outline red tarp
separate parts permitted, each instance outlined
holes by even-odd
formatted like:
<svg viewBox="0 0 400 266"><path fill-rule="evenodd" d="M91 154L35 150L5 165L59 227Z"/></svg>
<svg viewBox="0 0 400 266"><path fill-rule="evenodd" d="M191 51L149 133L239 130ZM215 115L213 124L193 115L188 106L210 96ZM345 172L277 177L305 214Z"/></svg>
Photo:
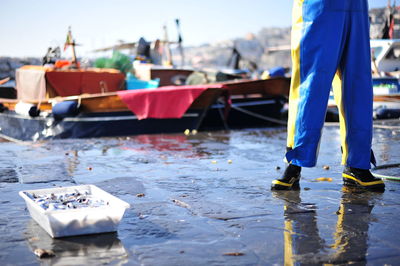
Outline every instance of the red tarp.
<svg viewBox="0 0 400 266"><path fill-rule="evenodd" d="M126 76L119 71L112 69L98 69L94 68L82 69L69 69L63 70L40 66L23 66L17 70L17 81L18 99L41 99L45 98L46 92L46 87L49 86L53 89L56 96L69 96L78 95L86 93L101 93L103 89L106 92L111 92L123 89Z"/></svg>
<svg viewBox="0 0 400 266"><path fill-rule="evenodd" d="M105 92L110 92L117 91L122 89L124 84L125 78L124 74L118 73L99 72L83 71L70 72L62 71L51 71L45 73L46 80L54 89L59 96L66 96L79 95L85 93L93 94L102 92L102 86Z"/></svg>
<svg viewBox="0 0 400 266"><path fill-rule="evenodd" d="M153 118L157 118L161 119L166 118L181 118L196 98L209 88L223 88L223 85L218 85L214 84L212 85L175 86L168 86L155 89L143 89L123 91L119 91L118 94L121 99L136 116L140 119Z"/></svg>

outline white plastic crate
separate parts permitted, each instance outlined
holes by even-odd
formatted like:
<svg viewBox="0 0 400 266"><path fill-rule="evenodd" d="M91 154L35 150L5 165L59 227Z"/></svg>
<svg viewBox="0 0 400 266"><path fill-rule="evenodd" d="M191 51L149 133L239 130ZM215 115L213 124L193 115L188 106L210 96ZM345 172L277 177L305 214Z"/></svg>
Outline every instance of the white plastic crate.
<svg viewBox="0 0 400 266"><path fill-rule="evenodd" d="M78 235L112 232L117 231L117 227L123 216L126 209L130 207L128 203L122 200L93 185L78 185L80 186L62 187L43 189L20 191L19 194L25 201L31 217L53 238ZM107 204L96 207L89 207L63 210L61 209L52 210L43 208L30 197L27 195L44 195L73 193L77 191L82 194L87 194L91 197L104 200Z"/></svg>

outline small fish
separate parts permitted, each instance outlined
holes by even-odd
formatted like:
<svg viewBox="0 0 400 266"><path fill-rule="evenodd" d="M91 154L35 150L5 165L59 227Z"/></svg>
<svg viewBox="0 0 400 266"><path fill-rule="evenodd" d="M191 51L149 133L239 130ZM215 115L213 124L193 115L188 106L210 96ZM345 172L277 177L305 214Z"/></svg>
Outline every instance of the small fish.
<svg viewBox="0 0 400 266"><path fill-rule="evenodd" d="M80 208L94 207L98 207L106 205L109 205L109 202L105 202L105 201L101 199L93 198L88 191L81 192L76 190L71 193L57 194L53 193L46 195L36 195L33 197L34 194L27 193L29 197L43 209L52 211L55 210L75 209Z"/></svg>
<svg viewBox="0 0 400 266"><path fill-rule="evenodd" d="M326 177L318 177L320 178L316 178L315 181L319 182L323 182L323 181L327 182L331 182L334 180L332 178Z"/></svg>
<svg viewBox="0 0 400 266"><path fill-rule="evenodd" d="M46 258L55 256L55 254L52 250L48 250L39 248L34 250L34 254L40 258Z"/></svg>
<svg viewBox="0 0 400 266"><path fill-rule="evenodd" d="M51 202L48 206L48 209L46 210L52 211L53 210L57 210L58 208L56 204L52 203Z"/></svg>
<svg viewBox="0 0 400 266"><path fill-rule="evenodd" d="M241 256L246 255L244 253L240 252L229 252L222 254L225 256Z"/></svg>

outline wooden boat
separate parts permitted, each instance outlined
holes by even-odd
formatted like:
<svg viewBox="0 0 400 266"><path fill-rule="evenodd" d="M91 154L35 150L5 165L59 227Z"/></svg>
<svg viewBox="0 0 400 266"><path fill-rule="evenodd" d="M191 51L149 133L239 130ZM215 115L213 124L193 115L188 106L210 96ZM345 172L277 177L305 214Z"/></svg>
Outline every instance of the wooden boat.
<svg viewBox="0 0 400 266"><path fill-rule="evenodd" d="M198 129L209 108L223 92L222 85L211 85L179 87L175 86L160 88L156 90L141 89L137 90L125 90L125 75L114 69L81 69L74 50L76 44L69 28L65 47L72 47L72 61L62 62L52 55L46 56L45 66L24 66L16 71L16 95L0 92L0 135L6 138L26 141L61 138L80 138L118 136L125 136L139 134L181 132ZM160 69L144 65L142 71L136 70L137 74L146 75L145 80L160 78L160 85L180 85L180 81L188 76L193 71L189 70L178 70L171 68ZM6 79L0 82L5 83Z"/></svg>
<svg viewBox="0 0 400 266"><path fill-rule="evenodd" d="M191 130L265 126L275 124L279 119L281 109L289 90L290 79L284 78L275 78L267 80L244 80L223 82L203 85L162 87L157 89L123 90L124 76L114 70L73 69L61 70L49 69L37 66L26 66L17 70L17 83L18 99L12 99L0 98L1 109L0 116L0 134L4 137L21 140L35 140L66 138L80 138L122 136L141 134L158 133L183 132L187 129ZM185 89L194 89L200 87L204 89L198 97L193 99L185 113L178 117L141 117L121 99L121 91L130 94L148 94L157 95L168 89L172 93L178 93L177 98L183 98L178 94ZM75 103L75 107L60 116L55 110L59 103ZM29 106L19 108L21 101ZM171 103L170 109L177 108ZM224 116L220 115L223 110Z"/></svg>
<svg viewBox="0 0 400 266"><path fill-rule="evenodd" d="M187 111L179 118L168 118L160 119L150 118L138 120L138 118L121 99L116 92L86 95L52 98L45 101L29 101L29 103L39 107L41 112L39 116L22 115L16 112L16 107L19 100L5 99L0 99L2 106L0 116L0 136L8 138L26 141L34 141L47 139L70 138L84 138L99 137L126 136L140 134L160 133L183 132L187 129L191 130L198 129L209 107L219 96L223 92L219 89L208 88L192 103ZM79 102L80 105L79 112L76 116L70 115L60 118L55 117L52 113L54 107L52 103L60 101L70 101Z"/></svg>
<svg viewBox="0 0 400 266"><path fill-rule="evenodd" d="M6 138L28 141L63 138L81 138L119 136L126 136L138 134L182 132L187 129L191 130L198 129L208 109L222 93L221 85L204 86L200 88L195 86L182 88L177 86L166 87L157 89L125 90L119 89L125 78L118 73L88 70L50 70L37 66L33 68L19 69L17 73L17 89L18 99L0 98L0 135ZM130 97L137 95L144 97L156 97L157 101L148 107L150 112L154 109L158 110L157 116L133 113L132 108L124 99L124 95ZM181 114L169 116L165 110L177 108L168 106L168 101L180 101L188 95L189 99ZM160 99L160 94L169 96ZM196 94L189 94L192 89ZM60 106L64 106L60 113ZM26 80L22 74L26 74ZM164 105L163 110L160 105Z"/></svg>
<svg viewBox="0 0 400 266"><path fill-rule="evenodd" d="M287 101L290 85L290 79L283 77L253 80L245 79L240 75L221 71L192 71L194 70L159 66L153 64L141 63L134 64L135 75L142 80L160 79L160 86L183 84L189 80L189 84L201 84L211 82L221 84L226 91L223 94L211 107L201 125L202 130L255 127L271 126L287 123L281 120L281 115L282 107ZM198 76L192 80L192 74ZM217 76L224 77L219 79ZM229 97L229 103L226 101Z"/></svg>

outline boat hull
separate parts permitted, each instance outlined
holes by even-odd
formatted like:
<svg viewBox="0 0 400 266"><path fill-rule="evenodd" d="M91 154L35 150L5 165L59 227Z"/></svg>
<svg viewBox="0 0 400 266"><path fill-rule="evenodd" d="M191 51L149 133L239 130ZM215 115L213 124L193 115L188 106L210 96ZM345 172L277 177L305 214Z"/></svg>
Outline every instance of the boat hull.
<svg viewBox="0 0 400 266"><path fill-rule="evenodd" d="M183 117L174 119L147 119L139 120L132 112L94 113L86 114L82 113L75 117L68 117L61 120L57 120L52 117L33 117L20 115L12 111L5 111L0 114L0 133L2 137L24 141L34 141L52 139L77 138L86 138L105 137L126 136L142 134L169 133L183 132L187 129L192 130L198 128L201 122L203 110L190 110Z"/></svg>
<svg viewBox="0 0 400 266"><path fill-rule="evenodd" d="M227 115L225 110L226 106L222 103L219 103L212 105L201 125L201 129L205 130L214 129L219 129L223 128L228 129L249 128L262 127L267 127L281 125L285 123L282 119L282 113L281 113L285 100L279 97L261 97L257 98L249 98L233 99ZM282 121L278 124L275 120Z"/></svg>
<svg viewBox="0 0 400 266"><path fill-rule="evenodd" d="M228 93L220 98L218 103L212 105L209 111L203 121L201 129L219 129L223 128L227 129L234 128L266 127L286 124L286 119L282 114L283 108L289 94L290 82L289 78L280 77L264 80L249 80L228 82L224 83ZM231 104L226 104L228 97Z"/></svg>

